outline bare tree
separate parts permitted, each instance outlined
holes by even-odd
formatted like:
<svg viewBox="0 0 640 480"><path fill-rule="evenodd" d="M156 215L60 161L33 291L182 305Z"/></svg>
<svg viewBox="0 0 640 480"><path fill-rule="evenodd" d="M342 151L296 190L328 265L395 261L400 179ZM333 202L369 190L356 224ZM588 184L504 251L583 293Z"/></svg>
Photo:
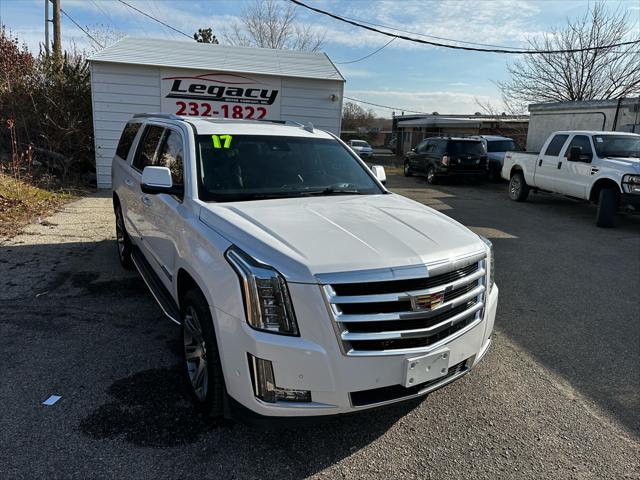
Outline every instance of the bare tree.
<svg viewBox="0 0 640 480"><path fill-rule="evenodd" d="M103 46L101 47L92 42L90 46L90 53L94 53L102 49L102 47L107 47L117 42L126 36L125 32L115 29L110 26L102 24L95 24L86 26L87 31Z"/></svg>
<svg viewBox="0 0 640 480"><path fill-rule="evenodd" d="M291 3L285 3L274 0L254 0L254 2L244 9L239 22L233 23L224 34L225 43L238 46L248 46L316 52L323 46L325 39L325 33L316 31L310 26L296 22L297 18L296 6Z"/></svg>
<svg viewBox="0 0 640 480"><path fill-rule="evenodd" d="M375 123L375 116L374 111L370 109L368 110L353 102L347 102L343 105L342 118L342 130L355 130L360 127L367 128L371 128Z"/></svg>
<svg viewBox="0 0 640 480"><path fill-rule="evenodd" d="M605 47L619 42L640 40L640 34L635 23L630 21L628 12L621 11L607 12L604 2L596 2L587 14L575 21L568 20L565 28L557 29L529 41L530 48L537 50L560 50L604 47L593 50L569 53L528 55L508 66L511 78L504 82L498 82L506 104L522 106L531 103L619 98L640 93L640 44L633 44L621 47Z"/></svg>

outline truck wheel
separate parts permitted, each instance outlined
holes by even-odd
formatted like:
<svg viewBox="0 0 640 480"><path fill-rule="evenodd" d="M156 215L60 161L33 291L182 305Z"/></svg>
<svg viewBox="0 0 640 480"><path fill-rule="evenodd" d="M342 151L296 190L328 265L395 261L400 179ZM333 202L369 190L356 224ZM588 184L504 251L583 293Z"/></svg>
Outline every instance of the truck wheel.
<svg viewBox="0 0 640 480"><path fill-rule="evenodd" d="M134 268L133 262L131 257L132 249L132 243L125 227L121 206L118 203L115 207L116 241L118 255L121 265L125 269L130 270Z"/></svg>
<svg viewBox="0 0 640 480"><path fill-rule="evenodd" d="M182 333L186 371L189 382L191 394L197 409L213 419L220 419L223 415L223 404L225 392L224 381L220 359L209 306L201 292L196 289L188 291L181 302Z"/></svg>
<svg viewBox="0 0 640 480"><path fill-rule="evenodd" d="M605 188L600 191L597 211L596 224L599 227L609 228L614 226L618 205L618 197L617 192L610 188Z"/></svg>
<svg viewBox="0 0 640 480"><path fill-rule="evenodd" d="M526 183L523 173L520 171L516 171L511 177L509 185L509 196L512 200L520 202L524 201L527 199L529 192L529 187Z"/></svg>
<svg viewBox="0 0 640 480"><path fill-rule="evenodd" d="M427 168L427 181L428 183L433 185L437 184L437 179L435 167L431 166Z"/></svg>
<svg viewBox="0 0 640 480"><path fill-rule="evenodd" d="M408 163L405 159L404 166L404 171L403 169L404 176L409 177L411 177L413 174L409 162Z"/></svg>

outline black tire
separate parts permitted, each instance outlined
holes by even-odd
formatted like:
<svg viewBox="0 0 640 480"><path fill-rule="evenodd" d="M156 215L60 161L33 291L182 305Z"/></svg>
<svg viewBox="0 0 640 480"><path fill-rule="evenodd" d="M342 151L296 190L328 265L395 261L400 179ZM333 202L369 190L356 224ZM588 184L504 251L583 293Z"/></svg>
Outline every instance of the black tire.
<svg viewBox="0 0 640 480"><path fill-rule="evenodd" d="M408 161L406 160L405 159L403 171L405 177L411 177L413 174L411 167Z"/></svg>
<svg viewBox="0 0 640 480"><path fill-rule="evenodd" d="M185 372L192 398L197 409L210 418L218 420L223 417L224 409L225 385L213 323L209 307L202 293L198 289L187 291L181 302L182 335L183 345Z"/></svg>
<svg viewBox="0 0 640 480"><path fill-rule="evenodd" d="M133 246L125 226L122 211L120 204L116 204L114 208L116 228L116 247L121 266L125 269L132 270L134 266L131 256Z"/></svg>
<svg viewBox="0 0 640 480"><path fill-rule="evenodd" d="M518 202L522 202L526 200L529 194L530 189L526 182L523 174L520 170L512 174L509 185L509 197L513 200Z"/></svg>
<svg viewBox="0 0 640 480"><path fill-rule="evenodd" d="M434 185L438 183L438 178L436 174L436 170L434 166L429 166L427 170L427 182L432 185Z"/></svg>
<svg viewBox="0 0 640 480"><path fill-rule="evenodd" d="M597 211L596 224L598 227L609 228L614 226L618 207L618 193L614 190L610 188L605 188L600 191Z"/></svg>

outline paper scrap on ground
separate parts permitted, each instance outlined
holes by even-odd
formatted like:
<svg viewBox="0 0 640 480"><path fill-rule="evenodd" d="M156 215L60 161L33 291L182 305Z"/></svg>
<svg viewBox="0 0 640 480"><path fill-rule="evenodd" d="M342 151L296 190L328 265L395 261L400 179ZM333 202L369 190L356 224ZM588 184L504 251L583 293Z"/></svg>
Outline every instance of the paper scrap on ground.
<svg viewBox="0 0 640 480"><path fill-rule="evenodd" d="M48 399L43 402L43 406L44 405L50 406L54 404L59 400L61 399L61 396L55 395L51 395Z"/></svg>

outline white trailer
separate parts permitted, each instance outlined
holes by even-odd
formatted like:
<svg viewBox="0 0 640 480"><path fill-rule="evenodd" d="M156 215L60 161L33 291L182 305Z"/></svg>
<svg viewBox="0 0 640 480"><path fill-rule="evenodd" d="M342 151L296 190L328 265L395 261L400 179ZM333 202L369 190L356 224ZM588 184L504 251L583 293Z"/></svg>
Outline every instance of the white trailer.
<svg viewBox="0 0 640 480"><path fill-rule="evenodd" d="M554 132L564 130L616 131L621 132L640 133L640 97L609 100L598 100L533 104L528 107L530 115L526 147L527 151L540 151L547 138Z"/></svg>
<svg viewBox="0 0 640 480"><path fill-rule="evenodd" d="M341 116L344 84L345 80L326 54L257 48L237 47L168 40L126 38L90 57L93 118L95 145L97 186L108 189L111 185L111 165L119 137L126 122L136 113L157 112L216 117L281 120L289 120L305 124L310 122L317 128L339 135L341 126Z"/></svg>

